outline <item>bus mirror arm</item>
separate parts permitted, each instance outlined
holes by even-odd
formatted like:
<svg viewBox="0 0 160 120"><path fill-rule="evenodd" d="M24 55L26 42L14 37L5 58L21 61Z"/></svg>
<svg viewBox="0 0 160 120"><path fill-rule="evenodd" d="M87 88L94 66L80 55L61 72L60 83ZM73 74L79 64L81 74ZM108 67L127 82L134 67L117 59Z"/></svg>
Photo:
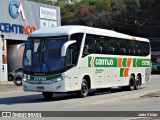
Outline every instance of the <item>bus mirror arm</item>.
<svg viewBox="0 0 160 120"><path fill-rule="evenodd" d="M18 58L18 52L21 47L26 46L26 43L21 43L23 44L18 44L16 47L15 54L16 52L16 57ZM17 59L17 63L16 64L18 65L19 60Z"/></svg>
<svg viewBox="0 0 160 120"><path fill-rule="evenodd" d="M67 42L62 46L61 53L61 55L62 57L66 56L66 52L68 47L69 46L74 43L76 43L76 40L71 40Z"/></svg>
<svg viewBox="0 0 160 120"><path fill-rule="evenodd" d="M21 43L23 44L18 44L16 47L16 55L18 59L18 52L21 47L26 46L26 43Z"/></svg>
<svg viewBox="0 0 160 120"><path fill-rule="evenodd" d="M21 43L23 44L18 44L16 48L18 49L16 49L18 52L19 48L20 48L27 45L25 44L27 43Z"/></svg>
<svg viewBox="0 0 160 120"><path fill-rule="evenodd" d="M21 47L26 46L26 43L21 43L23 44L19 44L16 46L16 50L18 56L18 51Z"/></svg>

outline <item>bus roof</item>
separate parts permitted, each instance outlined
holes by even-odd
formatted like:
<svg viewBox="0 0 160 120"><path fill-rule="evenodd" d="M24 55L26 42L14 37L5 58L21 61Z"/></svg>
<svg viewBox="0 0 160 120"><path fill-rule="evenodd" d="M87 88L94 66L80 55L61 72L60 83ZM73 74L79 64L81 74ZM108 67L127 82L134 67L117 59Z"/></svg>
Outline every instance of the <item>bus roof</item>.
<svg viewBox="0 0 160 120"><path fill-rule="evenodd" d="M70 35L76 33L86 33L90 34L101 35L111 37L122 38L136 40L134 39L142 41L148 41L149 43L149 40L144 38L136 37L124 34L110 30L97 28L84 26L76 25L69 25L67 26L58 26L50 28L46 28L40 29L32 33L29 37L44 37L59 36Z"/></svg>

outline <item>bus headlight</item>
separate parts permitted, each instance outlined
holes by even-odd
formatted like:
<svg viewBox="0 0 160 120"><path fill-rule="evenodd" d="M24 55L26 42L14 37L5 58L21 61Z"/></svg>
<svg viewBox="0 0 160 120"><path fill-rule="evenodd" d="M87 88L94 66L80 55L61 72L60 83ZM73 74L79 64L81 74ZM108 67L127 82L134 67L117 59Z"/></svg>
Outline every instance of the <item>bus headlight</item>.
<svg viewBox="0 0 160 120"><path fill-rule="evenodd" d="M52 81L54 82L58 82L62 80L61 77L59 78L57 78Z"/></svg>
<svg viewBox="0 0 160 120"><path fill-rule="evenodd" d="M22 79L23 81L27 81L27 79L25 78Z"/></svg>
<svg viewBox="0 0 160 120"><path fill-rule="evenodd" d="M66 75L62 75L62 76L53 80L54 82L58 82L63 80L68 77Z"/></svg>
<svg viewBox="0 0 160 120"><path fill-rule="evenodd" d="M56 82L58 82L62 80L61 77L59 78L58 79L57 77Z"/></svg>
<svg viewBox="0 0 160 120"><path fill-rule="evenodd" d="M62 75L61 78L63 80L67 78L69 76L65 75Z"/></svg>

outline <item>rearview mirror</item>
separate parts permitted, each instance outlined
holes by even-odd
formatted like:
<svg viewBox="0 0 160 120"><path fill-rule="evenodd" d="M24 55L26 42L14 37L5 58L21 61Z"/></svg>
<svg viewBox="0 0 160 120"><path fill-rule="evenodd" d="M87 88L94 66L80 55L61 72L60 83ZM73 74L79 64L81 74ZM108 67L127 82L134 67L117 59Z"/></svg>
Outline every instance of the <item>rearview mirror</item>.
<svg viewBox="0 0 160 120"><path fill-rule="evenodd" d="M20 48L26 45L26 43L21 43L23 44L18 44L16 47L16 56L18 59L18 52Z"/></svg>
<svg viewBox="0 0 160 120"><path fill-rule="evenodd" d="M69 46L74 43L76 43L76 40L72 40L67 42L62 46L61 53L62 58L63 57L66 56L66 52L68 47Z"/></svg>
<svg viewBox="0 0 160 120"><path fill-rule="evenodd" d="M25 46L26 43L21 43L23 44L18 44L16 47L17 52L21 47Z"/></svg>

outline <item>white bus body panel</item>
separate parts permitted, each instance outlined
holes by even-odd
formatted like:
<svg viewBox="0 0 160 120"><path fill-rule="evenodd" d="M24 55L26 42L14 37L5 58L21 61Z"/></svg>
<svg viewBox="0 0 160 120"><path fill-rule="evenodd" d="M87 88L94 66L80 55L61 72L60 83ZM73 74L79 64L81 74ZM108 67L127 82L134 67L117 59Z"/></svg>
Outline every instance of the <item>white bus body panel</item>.
<svg viewBox="0 0 160 120"><path fill-rule="evenodd" d="M30 37L43 36L41 37L64 35L70 35L76 33L84 33L83 41L82 42L78 64L74 67L66 71L67 76L68 77L63 80L59 82L51 84L30 84L26 82L23 81L23 87L25 91L37 91L44 92L42 91L55 92L63 92L76 91L81 89L81 85L82 81L85 76L89 76L90 77L91 89L100 88L104 88L120 86L125 86L129 85L129 78L131 74L135 74L135 77L140 73L142 77L142 84L149 82L150 82L151 78L150 80L151 75L150 73L151 69L148 67L132 67L133 65L133 60L129 70L128 77L120 77L120 68L118 67L88 67L88 57L104 57L123 58L132 58L150 59L150 55L146 57L141 57L114 55L109 55L95 54L89 55L85 57L82 57L83 48L84 46L86 33L89 34L100 35L112 37L128 39L128 40L132 40L132 36L127 35L115 32L116 31L105 30L101 29L82 26L62 26L60 27L49 28L45 29L39 30L30 35ZM149 40L142 38L136 37L136 40L149 42ZM43 90L37 90L37 86L43 86L47 89Z"/></svg>

